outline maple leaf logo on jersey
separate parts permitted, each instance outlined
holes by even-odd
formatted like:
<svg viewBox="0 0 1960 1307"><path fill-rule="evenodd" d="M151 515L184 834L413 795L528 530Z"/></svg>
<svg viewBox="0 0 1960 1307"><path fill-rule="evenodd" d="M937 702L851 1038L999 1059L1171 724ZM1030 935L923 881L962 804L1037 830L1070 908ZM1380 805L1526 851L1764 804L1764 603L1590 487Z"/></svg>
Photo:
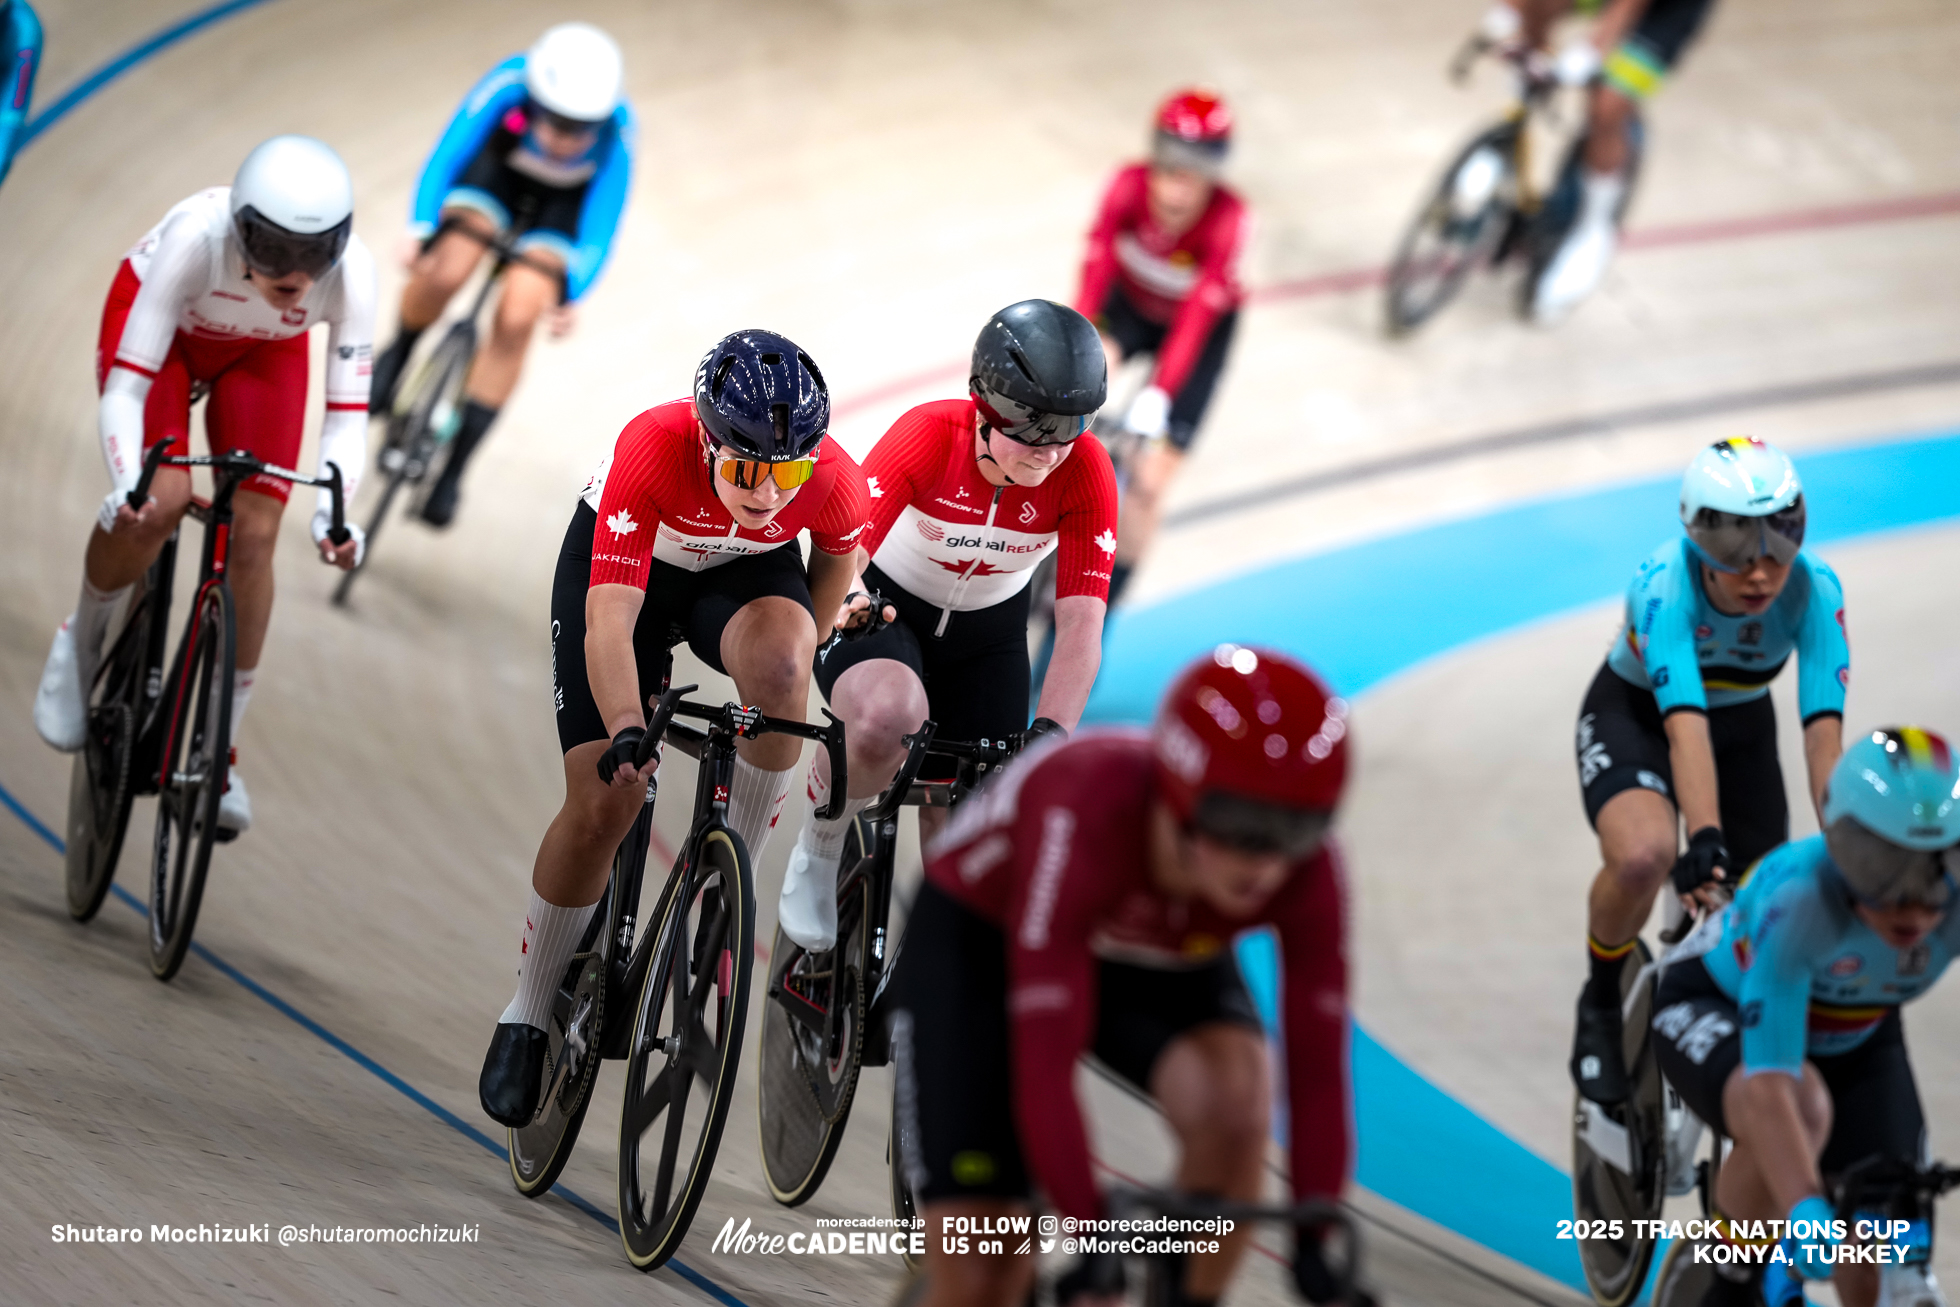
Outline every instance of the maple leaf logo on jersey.
<svg viewBox="0 0 1960 1307"><path fill-rule="evenodd" d="M1107 554L1114 554L1118 542L1112 530L1107 528L1094 539L1094 543Z"/></svg>
<svg viewBox="0 0 1960 1307"><path fill-rule="evenodd" d="M945 569L956 574L965 574L975 577L982 577L1001 574L1008 570L983 561L977 564L965 563L956 560L932 559L933 562ZM967 573L970 566L973 570Z"/></svg>
<svg viewBox="0 0 1960 1307"><path fill-rule="evenodd" d="M614 534L621 536L628 535L637 530L639 524L634 521L627 510L621 509L607 519L607 524Z"/></svg>
<svg viewBox="0 0 1960 1307"><path fill-rule="evenodd" d="M882 497L883 493L876 476L868 478L867 484L869 496L873 498L877 498Z"/></svg>

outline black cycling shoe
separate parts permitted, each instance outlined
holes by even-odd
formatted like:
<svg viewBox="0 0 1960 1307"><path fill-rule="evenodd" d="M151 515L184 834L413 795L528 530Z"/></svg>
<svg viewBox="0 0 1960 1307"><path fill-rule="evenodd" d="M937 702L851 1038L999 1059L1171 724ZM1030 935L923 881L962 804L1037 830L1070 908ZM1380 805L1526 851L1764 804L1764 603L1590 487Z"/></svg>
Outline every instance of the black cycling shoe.
<svg viewBox="0 0 1960 1307"><path fill-rule="evenodd" d="M536 1115L549 1043L547 1033L525 1023L500 1023L488 1050L479 1083L480 1102L485 1112L498 1123L514 1128L528 1124Z"/></svg>
<svg viewBox="0 0 1960 1307"><path fill-rule="evenodd" d="M438 528L446 528L453 522L459 499L459 487L458 480L445 475L438 479L422 509L422 520L429 525Z"/></svg>
<svg viewBox="0 0 1960 1307"><path fill-rule="evenodd" d="M403 369L412 347L403 337L398 336L395 342L374 358L371 373L370 400L368 411L371 415L387 414L392 408Z"/></svg>
<svg viewBox="0 0 1960 1307"><path fill-rule="evenodd" d="M1624 1063L1622 1017L1618 1003L1595 1005L1588 1001L1589 991L1582 991L1577 1010L1574 1050L1568 1069L1581 1096L1606 1107L1624 1102L1630 1093Z"/></svg>
<svg viewBox="0 0 1960 1307"><path fill-rule="evenodd" d="M1759 1271L1746 1271L1738 1278L1733 1278L1727 1272L1736 1268L1718 1266L1696 1307L1763 1307L1764 1301L1761 1284L1762 1276Z"/></svg>

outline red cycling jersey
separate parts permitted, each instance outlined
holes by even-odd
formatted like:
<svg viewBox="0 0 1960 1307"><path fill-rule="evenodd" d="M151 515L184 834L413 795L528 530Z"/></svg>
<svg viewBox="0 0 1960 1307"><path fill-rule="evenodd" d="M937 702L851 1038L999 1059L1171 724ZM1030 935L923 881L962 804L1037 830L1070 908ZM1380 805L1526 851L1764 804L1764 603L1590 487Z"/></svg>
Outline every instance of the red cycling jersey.
<svg viewBox="0 0 1960 1307"><path fill-rule="evenodd" d="M1093 321L1101 317L1111 286L1118 282L1142 316L1168 328L1155 365L1154 383L1174 397L1188 377L1219 318L1243 300L1236 267L1246 238L1247 210L1237 194L1217 185L1205 210L1191 227L1180 234L1167 233L1151 217L1147 200L1149 165L1139 164L1122 169L1109 186L1090 236L1075 308Z"/></svg>
<svg viewBox="0 0 1960 1307"><path fill-rule="evenodd" d="M1087 1138L1073 1086L1074 1064L1094 1034L1098 957L1169 970L1211 960L1240 932L1262 924L1276 927L1283 956L1282 1006L1293 1191L1299 1197L1337 1198L1347 1174L1351 1148L1346 1043L1345 879L1336 854L1328 845L1301 863L1262 909L1244 921L1228 919L1201 901L1170 898L1150 882L1145 837L1154 785L1151 741L1141 732L1097 729L1060 744L1037 746L965 802L927 855L926 878L1002 930L1006 940L1016 1124L1031 1172L1060 1213L1080 1218L1100 1215Z"/></svg>
<svg viewBox="0 0 1960 1307"><path fill-rule="evenodd" d="M863 470L837 442L827 439L820 445L815 473L767 525L759 529L740 528L714 491L711 468L690 399L680 399L648 409L629 421L581 495L597 511L589 586L620 584L646 588L650 557L694 572L789 544L807 526L815 547L834 556L852 553L867 525L867 495Z"/></svg>
<svg viewBox="0 0 1960 1307"><path fill-rule="evenodd" d="M1036 565L1060 544L1057 596L1086 595L1106 599L1116 541L1117 491L1110 458L1095 437L1079 437L1067 457L1036 487L995 487L981 474L975 451L975 403L970 399L929 402L904 413L872 450L864 465L870 499L871 528L864 541L880 569L912 594L950 611L970 611L1000 603L1026 587Z"/></svg>

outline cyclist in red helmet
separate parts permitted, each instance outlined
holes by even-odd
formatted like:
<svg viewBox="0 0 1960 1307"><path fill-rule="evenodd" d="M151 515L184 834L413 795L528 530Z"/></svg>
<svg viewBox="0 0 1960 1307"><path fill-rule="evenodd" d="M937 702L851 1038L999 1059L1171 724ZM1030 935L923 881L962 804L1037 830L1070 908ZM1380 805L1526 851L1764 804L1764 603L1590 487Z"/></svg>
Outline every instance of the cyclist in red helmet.
<svg viewBox="0 0 1960 1307"><path fill-rule="evenodd" d="M1109 598L1113 605L1155 531L1161 498L1194 439L1225 362L1243 296L1237 269L1248 219L1241 197L1219 182L1233 127L1230 109L1215 91L1193 87L1171 95L1158 107L1149 161L1123 167L1107 189L1089 239L1075 307L1099 326L1113 371L1134 354L1155 356L1148 382L1129 404L1122 424L1147 444L1131 467L1123 501Z"/></svg>
<svg viewBox="0 0 1960 1307"><path fill-rule="evenodd" d="M943 1219L1025 1216L1036 1188L1060 1214L1083 1220L1105 1215L1073 1082L1076 1059L1087 1052L1160 1106L1181 1147L1175 1183L1183 1191L1251 1201L1259 1196L1273 1082L1265 1033L1229 945L1236 933L1262 924L1276 928L1284 958L1281 1003L1293 1191L1301 1198L1337 1199L1348 1174L1350 1143L1343 871L1326 834L1347 774L1346 707L1304 666L1274 651L1224 644L1186 669L1166 694L1151 733L1106 728L1041 740L967 801L932 847L897 969L892 1034L903 1167L927 1224L927 1304L1024 1303L1036 1268L1031 1255L981 1255L942 1243ZM1243 1231L1184 1261L1184 1302L1206 1304L1221 1296L1245 1247ZM1120 1260L1090 1257L1063 1279L1056 1298L1064 1305L1118 1290ZM1337 1291L1316 1239L1303 1237L1293 1257L1297 1286L1312 1302L1329 1302Z"/></svg>

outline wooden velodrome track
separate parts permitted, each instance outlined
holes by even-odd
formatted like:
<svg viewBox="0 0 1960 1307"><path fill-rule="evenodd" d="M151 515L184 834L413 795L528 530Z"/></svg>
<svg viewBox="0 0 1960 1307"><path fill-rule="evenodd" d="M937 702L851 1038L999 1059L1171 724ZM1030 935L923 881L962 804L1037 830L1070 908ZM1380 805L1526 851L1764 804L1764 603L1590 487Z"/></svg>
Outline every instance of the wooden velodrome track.
<svg viewBox="0 0 1960 1307"><path fill-rule="evenodd" d="M103 488L89 365L101 300L120 253L182 195L226 180L251 144L280 130L318 134L346 156L359 186L358 226L383 262L384 332L401 275L391 259L416 169L466 85L556 17L588 17L620 37L643 127L637 181L614 261L569 342L540 343L450 535L393 531L349 614L332 610L294 513L265 673L240 747L260 825L216 859L196 956L168 988L145 974L141 919L115 901L86 929L66 920L57 857L26 825L1 816L0 1090L13 1146L0 1177L0 1276L14 1301L701 1301L882 1301L899 1281L888 1262L718 1257L708 1246L726 1218L783 1232L884 1210L882 1075L872 1075L832 1179L806 1210L773 1207L755 1164L752 1096L737 1101L716 1182L681 1259L697 1278L634 1275L604 1226L563 1198L523 1201L490 1151L473 1089L485 1039L509 992L524 882L560 785L550 719L544 596L572 495L628 415L682 391L705 344L741 324L783 329L820 359L840 398L839 436L861 453L902 407L958 387L958 359L988 311L1027 294L1068 295L1081 232L1106 171L1136 148L1152 100L1176 81L1209 78L1235 98L1242 128L1233 171L1259 212L1247 274L1261 296L1136 599L1146 604L1270 562L1546 493L1674 472L1699 442L1743 429L1803 450L1950 427L1960 406L1960 154L1952 147L1960 29L1941 0L1725 0L1685 72L1651 108L1653 148L1626 251L1599 297L1556 334L1522 329L1485 285L1409 344L1384 344L1364 273L1377 265L1442 156L1503 98L1494 73L1459 92L1440 73L1476 3L1154 4L592 4L558 15L503 1L415 6L272 0L156 54L79 106L22 155L0 196L0 442L10 473L0 485L0 784L39 820L58 825L69 768L36 740L27 713L49 633L72 601L81 542ZM1358 710L1359 778L1345 821L1355 878L1357 1013L1381 1043L1539 1155L1563 1162L1568 1094L1563 1069L1590 851L1567 754L1571 718L1613 621L1605 603L1429 662L1365 695ZM1960 729L1953 589L1960 530L1936 526L1827 548L1849 589L1859 664L1852 724L1902 717ZM1363 1193L1361 1207L1407 1234L1374 1237L1378 1278L1398 1303L1574 1302L1570 1291ZM475 1226L479 1242L450 1247L56 1246L50 1226L264 1223ZM40 104L186 12L168 0L48 0ZM1937 1153L1960 1109L1960 1010L1949 986L1909 1015ZM608 1071L564 1184L611 1213L618 1077ZM1094 1084L1102 1154L1153 1175L1165 1148L1148 1115ZM1280 1301L1278 1266L1255 1256L1237 1301ZM121 882L140 891L148 808L138 809ZM764 937L787 842L761 860ZM1442 463L1417 456L1490 435L1484 454ZM1382 593L1379 621L1420 624L1425 616ZM687 810L681 782L663 807L670 836ZM1595 427L1529 444L1531 432L1578 420ZM1318 473L1319 488L1266 493Z"/></svg>

